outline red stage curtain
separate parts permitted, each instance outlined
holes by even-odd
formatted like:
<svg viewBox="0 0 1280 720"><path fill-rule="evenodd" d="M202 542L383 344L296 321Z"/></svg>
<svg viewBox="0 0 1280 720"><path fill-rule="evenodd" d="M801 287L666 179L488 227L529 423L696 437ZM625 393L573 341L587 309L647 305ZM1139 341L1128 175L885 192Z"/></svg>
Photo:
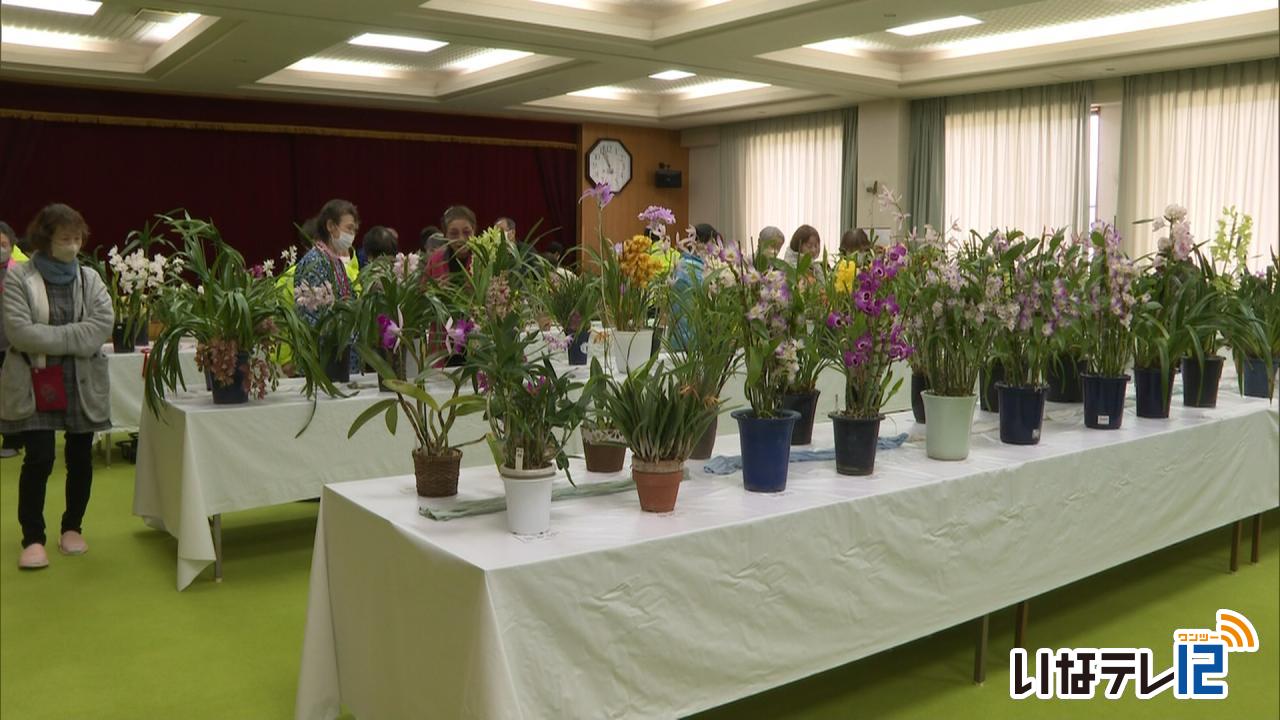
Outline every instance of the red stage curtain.
<svg viewBox="0 0 1280 720"><path fill-rule="evenodd" d="M542 242L572 246L576 237L576 151L567 146L576 140L576 125L430 114L106 92L0 83L0 108L131 117L318 126L352 129L475 136L533 142L513 145L490 142L433 142L274 132L139 127L0 117L0 217L20 231L43 204L60 200L82 211L92 229L90 245L114 245L156 213L184 207L194 216L213 218L226 239L253 261L273 257L298 237L294 228L332 197L347 198L359 206L363 228L386 224L400 231L402 250L416 249L419 228L437 224L445 206L465 203L476 212L483 227L505 214L514 218L524 232L541 218L544 229L559 227Z"/></svg>

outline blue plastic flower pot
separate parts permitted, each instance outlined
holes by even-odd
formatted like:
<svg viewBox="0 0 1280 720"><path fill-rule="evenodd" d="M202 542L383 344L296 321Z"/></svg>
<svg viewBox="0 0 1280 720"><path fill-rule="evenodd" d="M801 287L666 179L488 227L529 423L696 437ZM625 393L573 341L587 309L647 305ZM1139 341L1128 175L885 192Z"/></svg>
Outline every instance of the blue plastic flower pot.
<svg viewBox="0 0 1280 720"><path fill-rule="evenodd" d="M751 409L741 409L730 414L738 421L742 458L744 487L749 492L774 493L785 490L788 472L792 432L800 414L796 411L780 409L776 418L759 418Z"/></svg>
<svg viewBox="0 0 1280 720"><path fill-rule="evenodd" d="M1266 361L1262 358L1245 357L1242 362L1243 366L1241 374L1242 384L1242 391L1244 396L1266 398L1271 397L1271 390L1275 382L1276 369L1280 367L1280 357L1272 361L1272 372L1268 374Z"/></svg>
<svg viewBox="0 0 1280 720"><path fill-rule="evenodd" d="M590 340L590 329L585 329L580 332L573 338L568 350L568 358L570 366L577 366L586 365L588 361L588 357L587 346Z"/></svg>
<svg viewBox="0 0 1280 720"><path fill-rule="evenodd" d="M1212 408L1216 407L1217 395L1224 362L1224 358L1218 356L1207 357L1201 362L1194 358L1184 358L1182 363L1184 406L1189 407Z"/></svg>
<svg viewBox="0 0 1280 720"><path fill-rule="evenodd" d="M1047 390L1045 386L1031 387L1013 387L998 381L996 386L999 397L999 426L1000 438L1003 443L1019 445L1039 444Z"/></svg>
<svg viewBox="0 0 1280 720"><path fill-rule="evenodd" d="M1124 409L1125 397L1130 376L1109 377L1087 374L1081 374L1081 381L1083 396L1084 421L1086 428L1112 430L1121 428Z"/></svg>

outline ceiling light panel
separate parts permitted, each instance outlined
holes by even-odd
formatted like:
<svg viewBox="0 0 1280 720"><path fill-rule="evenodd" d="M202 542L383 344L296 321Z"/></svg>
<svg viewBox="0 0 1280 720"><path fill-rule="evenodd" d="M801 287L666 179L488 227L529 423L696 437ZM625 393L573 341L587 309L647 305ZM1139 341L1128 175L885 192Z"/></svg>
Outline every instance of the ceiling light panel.
<svg viewBox="0 0 1280 720"><path fill-rule="evenodd" d="M632 93L625 89L613 86L598 86L568 93L569 96L598 99L615 100L619 100Z"/></svg>
<svg viewBox="0 0 1280 720"><path fill-rule="evenodd" d="M533 53L507 49L486 49L458 60L448 65L448 69L464 73L474 72L494 67L531 56Z"/></svg>
<svg viewBox="0 0 1280 720"><path fill-rule="evenodd" d="M953 16L951 17L937 19L890 28L886 32L902 36L914 36L982 24L981 20L967 16Z"/></svg>
<svg viewBox="0 0 1280 720"><path fill-rule="evenodd" d="M144 36L146 39L158 42L167 42L200 18L200 13L183 13L177 15L167 22L155 23L153 27L146 32Z"/></svg>
<svg viewBox="0 0 1280 720"><path fill-rule="evenodd" d="M289 65L289 69L306 72L367 77L389 78L398 76L400 73L397 67L387 64L365 62L315 57L309 57Z"/></svg>
<svg viewBox="0 0 1280 720"><path fill-rule="evenodd" d="M105 39L73 34L8 26L3 26L0 30L0 37L4 44L10 44L61 50L80 51L104 50L104 46L110 43Z"/></svg>
<svg viewBox="0 0 1280 720"><path fill-rule="evenodd" d="M650 79L670 81L680 80L696 76L694 73L678 70L669 70L649 75Z"/></svg>
<svg viewBox="0 0 1280 720"><path fill-rule="evenodd" d="M103 3L92 0L0 0L0 5L71 14L90 16L95 15Z"/></svg>
<svg viewBox="0 0 1280 720"><path fill-rule="evenodd" d="M372 47L422 53L428 53L448 45L447 42L415 37L373 33L366 33L353 38L347 42L353 45Z"/></svg>
<svg viewBox="0 0 1280 720"><path fill-rule="evenodd" d="M694 99L764 88L769 87L769 84L736 79L722 79L695 86L686 90L682 95L685 99Z"/></svg>

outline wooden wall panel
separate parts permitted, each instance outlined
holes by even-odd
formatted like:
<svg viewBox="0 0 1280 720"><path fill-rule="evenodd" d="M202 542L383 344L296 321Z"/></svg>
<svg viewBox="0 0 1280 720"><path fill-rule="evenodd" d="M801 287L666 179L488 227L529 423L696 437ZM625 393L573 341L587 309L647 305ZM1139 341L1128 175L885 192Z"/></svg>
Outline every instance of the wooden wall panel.
<svg viewBox="0 0 1280 720"><path fill-rule="evenodd" d="M643 228L636 216L648 205L659 205L672 209L678 224L672 231L681 231L690 224L689 211L689 172L688 149L681 147L679 131L608 124L583 123L579 145L579 180L584 191L591 185L585 174L584 163L586 152L598 138L614 138L622 141L633 157L633 176L631 181L606 209L604 230L607 238L616 241L641 232ZM579 225L583 249L597 247L597 220L594 202L587 201L579 207ZM683 173L682 188L656 188L653 176L661 162Z"/></svg>

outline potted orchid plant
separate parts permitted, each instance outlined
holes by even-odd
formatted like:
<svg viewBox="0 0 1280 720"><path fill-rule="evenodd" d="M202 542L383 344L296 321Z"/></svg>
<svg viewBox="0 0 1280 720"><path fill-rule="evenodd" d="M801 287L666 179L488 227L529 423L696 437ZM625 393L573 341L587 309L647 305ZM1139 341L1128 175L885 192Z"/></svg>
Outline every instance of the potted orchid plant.
<svg viewBox="0 0 1280 720"><path fill-rule="evenodd" d="M567 344L569 365L586 365L588 354L586 349L590 341L591 324L596 318L600 301L599 279L594 275L585 273L579 274L565 268L545 263L542 282L536 288L541 307L557 328L558 337L549 341L553 345Z"/></svg>
<svg viewBox="0 0 1280 720"><path fill-rule="evenodd" d="M1280 296L1277 292L1276 254L1273 250L1268 264L1256 271L1250 271L1248 251L1252 241L1253 218L1232 206L1223 209L1211 248L1211 255L1218 269L1218 280L1224 296L1224 316L1233 320L1222 327L1223 338L1231 349L1241 393L1246 396L1270 398L1274 395L1276 369L1280 362Z"/></svg>
<svg viewBox="0 0 1280 720"><path fill-rule="evenodd" d="M145 345L148 341L148 326L151 305L156 302L166 288L180 282L183 268L181 258L152 252L158 246L171 250L168 244L155 231L157 223L148 221L142 229L130 232L123 247L111 246L105 262L97 257L97 248L93 256L82 256L82 261L97 271L102 278L110 296L116 319L112 336L115 353L133 352L137 345Z"/></svg>
<svg viewBox="0 0 1280 720"><path fill-rule="evenodd" d="M642 510L649 512L670 512L674 509L686 462L695 445L717 414L720 401L714 396L703 396L686 381L701 374L686 363L666 372L655 371L656 357L651 359L620 382L611 379L603 395L609 412L632 453L632 470Z"/></svg>
<svg viewBox="0 0 1280 720"><path fill-rule="evenodd" d="M1090 272L1088 247L1093 236L1076 234L1068 240L1062 230L1053 234L1054 239L1060 238L1055 249L1045 249L1042 282L1050 288L1049 313L1053 333L1047 337L1049 358L1045 368L1045 382L1048 387L1046 399L1051 402L1068 403L1079 403L1083 401L1083 389L1081 376L1088 368L1079 301Z"/></svg>
<svg viewBox="0 0 1280 720"><path fill-rule="evenodd" d="M648 327L649 314L654 308L655 282L662 264L652 255L653 243L646 235L637 235L623 242L612 243L603 234L603 212L614 195L607 184L601 184L586 192L581 200L592 198L597 202L599 251L592 250L592 255L600 273L601 305L603 324L609 329L610 345L616 368L624 372L641 365L652 355L653 330Z"/></svg>
<svg viewBox="0 0 1280 720"><path fill-rule="evenodd" d="M903 381L893 382L892 363L910 358L912 347L905 341L903 319L897 297L904 283L908 252L906 245L900 243L889 249L883 257L872 257L871 253L862 253L858 258L862 266L851 289L845 291L837 276L832 288L830 311L825 321L826 333L822 334L821 350L844 374L844 396L836 411L830 413L834 429L837 473L849 475L867 475L873 472L883 406L900 387Z"/></svg>
<svg viewBox="0 0 1280 720"><path fill-rule="evenodd" d="M1165 209L1163 216L1152 221L1154 230L1169 230L1157 242L1157 251L1149 256L1145 269L1135 283L1134 295L1143 299L1135 316L1136 326L1134 372L1137 416L1148 418L1168 418L1174 374L1186 354L1196 353L1210 371L1215 364L1221 372L1221 358L1215 363L1212 359L1216 352L1205 353L1205 338L1212 345L1216 340L1216 326L1208 336L1198 326L1207 321L1206 312L1216 300L1209 292L1184 207L1173 203ZM1205 385L1197 377L1196 390Z"/></svg>
<svg viewBox="0 0 1280 720"><path fill-rule="evenodd" d="M545 355L539 361L530 361L531 349L540 339L538 329L529 330L525 311L529 297L524 284L534 276L529 257L510 244L478 235L470 244L472 262L447 304L457 312L465 312L473 325L466 336L466 371L485 400L490 431L486 437L506 488L508 525L514 534L538 534L549 527L552 478L563 470L571 481L566 444L585 416L593 391L590 381L585 384L559 372Z"/></svg>
<svg viewBox="0 0 1280 720"><path fill-rule="evenodd" d="M746 370L744 389L750 408L735 411L730 414L738 423L743 462L743 481L748 492L781 492L786 486L792 432L800 414L782 406L787 387L800 371L798 340L790 336L789 312L792 296L785 272L775 266L761 271L741 260L736 270L735 286L739 311L735 318Z"/></svg>
<svg viewBox="0 0 1280 720"><path fill-rule="evenodd" d="M923 357L930 388L922 392L927 417L926 450L928 457L940 460L962 460L968 457L973 416L977 399L974 389L994 332L993 286L987 280L992 276L989 255L982 246L962 245L934 253L931 263L908 275L907 291L913 299L907 325L919 344L912 347Z"/></svg>
<svg viewBox="0 0 1280 720"><path fill-rule="evenodd" d="M612 473L621 471L624 465L626 453L626 441L617 426L606 402L607 386L607 377L603 370L598 358L592 358L591 365L592 391L585 415L581 424L581 435L583 443L586 468L589 472Z"/></svg>
<svg viewBox="0 0 1280 720"><path fill-rule="evenodd" d="M809 445L812 440L812 433L820 392L817 388L818 376L831 362L822 348L821 337L826 331L824 323L828 315L829 299L824 281L825 275L818 275L813 271L820 262L807 255L802 255L794 265L775 259L771 264L786 273L787 285L793 290L787 314L790 336L795 339L797 370L788 383L782 403L784 408L797 411L800 415L791 438L791 445Z"/></svg>
<svg viewBox="0 0 1280 720"><path fill-rule="evenodd" d="M1121 427L1127 386L1130 378L1126 371L1133 358L1135 334L1134 314L1140 300L1134 293L1134 283L1140 269L1122 252L1120 236L1112 225L1099 221L1094 224L1090 237L1095 250L1091 260L1082 303L1084 310L1080 318L1081 334L1085 341L1088 369L1082 376L1085 426L1094 429L1117 429Z"/></svg>
<svg viewBox="0 0 1280 720"><path fill-rule="evenodd" d="M282 300L269 273L247 269L243 256L223 241L216 227L211 222L195 219L184 213L181 217L175 215L159 216L162 223L183 241L176 258L196 282L166 288L152 308L164 328L156 338L144 371L147 406L157 413L165 392L185 388L179 355L182 344L189 336L197 341L196 363L210 377L214 404L246 403L251 395L259 400L278 385L279 369L270 360L277 346L284 342L292 346L296 363L307 371L303 393L314 399L317 387L332 395L337 391L321 373L313 333L292 305ZM210 251L215 259L210 263L207 258Z"/></svg>
<svg viewBox="0 0 1280 720"><path fill-rule="evenodd" d="M1064 242L1063 232L1058 231L1050 237L1030 238L1015 230L1007 234L997 231L980 241L990 254L993 286L999 284L995 310L1001 324L994 337L995 355L1002 365L1004 378L996 384L999 397L1000 437L1002 442L1022 445L1039 443L1048 388L1044 382L1052 354L1050 338L1069 318L1058 313L1071 302L1055 302L1051 271L1053 259Z"/></svg>

